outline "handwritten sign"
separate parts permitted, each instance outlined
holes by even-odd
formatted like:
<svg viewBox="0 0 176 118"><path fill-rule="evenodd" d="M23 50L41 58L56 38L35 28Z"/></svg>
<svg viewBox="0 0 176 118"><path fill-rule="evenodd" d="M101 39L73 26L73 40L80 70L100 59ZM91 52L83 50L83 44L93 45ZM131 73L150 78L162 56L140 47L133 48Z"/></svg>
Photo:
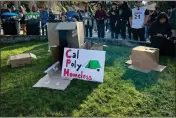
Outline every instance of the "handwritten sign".
<svg viewBox="0 0 176 118"><path fill-rule="evenodd" d="M74 79L72 78L78 79L90 81L103 82L104 73L105 55L105 51L88 50L82 49L65 48L64 51L64 55L62 69L62 74L60 74L64 77L68 77Z"/></svg>

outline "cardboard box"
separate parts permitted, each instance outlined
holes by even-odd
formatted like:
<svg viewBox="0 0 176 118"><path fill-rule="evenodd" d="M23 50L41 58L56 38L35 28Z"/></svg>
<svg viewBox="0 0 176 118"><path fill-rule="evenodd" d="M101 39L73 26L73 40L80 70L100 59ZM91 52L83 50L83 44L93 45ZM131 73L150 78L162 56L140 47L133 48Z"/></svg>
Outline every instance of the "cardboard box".
<svg viewBox="0 0 176 118"><path fill-rule="evenodd" d="M55 29L58 24L59 23L48 23L47 29L48 37L49 46L58 46L59 44L59 37L57 29L56 31Z"/></svg>
<svg viewBox="0 0 176 118"><path fill-rule="evenodd" d="M91 50L103 50L104 48L103 44L98 44L96 43L92 45Z"/></svg>
<svg viewBox="0 0 176 118"><path fill-rule="evenodd" d="M71 48L80 48L82 44L83 45L84 43L84 26L82 22L61 22L60 24L59 22L56 28L57 31L60 36L59 31L62 31L60 30L67 32L63 34L66 35L66 39L62 39L65 40L67 40L68 44L68 47ZM60 40L62 40L61 38Z"/></svg>
<svg viewBox="0 0 176 118"><path fill-rule="evenodd" d="M20 54L12 56L11 55L7 62L8 66L10 64L12 68L16 67L20 67L26 65L27 64L31 64L32 63L32 59L35 58L36 60L36 55L35 55L31 53L23 53L25 54Z"/></svg>
<svg viewBox="0 0 176 118"><path fill-rule="evenodd" d="M152 70L159 71L159 72L163 71L166 67L167 66L158 65L159 61L159 49L155 48L147 47L143 46L139 46L132 49L132 55L130 56L130 60L125 63L130 64L129 68L143 72L147 73L151 71Z"/></svg>
<svg viewBox="0 0 176 118"><path fill-rule="evenodd" d="M157 67L159 59L159 49L155 48L152 48L143 46L139 46L132 49L131 61L132 59L132 65L139 68L145 69L149 69L149 70Z"/></svg>

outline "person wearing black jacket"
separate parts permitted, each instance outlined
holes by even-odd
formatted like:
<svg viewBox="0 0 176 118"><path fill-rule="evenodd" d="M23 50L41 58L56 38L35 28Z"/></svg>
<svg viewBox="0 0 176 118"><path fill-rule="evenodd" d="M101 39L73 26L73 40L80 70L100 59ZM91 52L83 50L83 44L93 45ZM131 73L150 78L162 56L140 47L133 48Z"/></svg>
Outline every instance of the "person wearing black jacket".
<svg viewBox="0 0 176 118"><path fill-rule="evenodd" d="M126 39L126 29L127 25L130 15L130 11L131 11L129 7L128 6L127 2L123 1L118 1L119 7L118 6L119 11L119 15L118 28L119 33L121 33L122 38L125 39Z"/></svg>
<svg viewBox="0 0 176 118"><path fill-rule="evenodd" d="M117 40L118 36L117 27L116 28L119 16L119 13L117 8L117 4L116 3L112 3L112 8L109 12L110 23L111 33L111 38L116 38Z"/></svg>
<svg viewBox="0 0 176 118"><path fill-rule="evenodd" d="M155 9L155 10L151 15L151 23L157 20L157 18L160 13L160 12L158 5Z"/></svg>
<svg viewBox="0 0 176 118"><path fill-rule="evenodd" d="M168 19L168 17L165 12L161 12L157 19L157 20L152 23L150 28L149 29L149 34L151 37L150 39L152 47L157 48L159 48L161 56L162 55L172 55L174 54L175 56L174 49L174 45L173 41L169 40L172 38L170 38L172 34L171 29L172 31L172 27Z"/></svg>

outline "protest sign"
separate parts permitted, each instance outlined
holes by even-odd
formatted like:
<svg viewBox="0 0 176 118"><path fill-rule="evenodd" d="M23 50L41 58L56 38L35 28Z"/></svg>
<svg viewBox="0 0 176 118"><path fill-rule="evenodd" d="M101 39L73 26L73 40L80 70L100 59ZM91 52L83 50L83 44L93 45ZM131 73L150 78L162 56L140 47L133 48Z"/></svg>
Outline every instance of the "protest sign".
<svg viewBox="0 0 176 118"><path fill-rule="evenodd" d="M64 55L62 69L62 74L60 74L64 77L66 77L78 79L90 81L103 82L104 73L105 57L105 51L89 50L81 49L65 48L64 51Z"/></svg>

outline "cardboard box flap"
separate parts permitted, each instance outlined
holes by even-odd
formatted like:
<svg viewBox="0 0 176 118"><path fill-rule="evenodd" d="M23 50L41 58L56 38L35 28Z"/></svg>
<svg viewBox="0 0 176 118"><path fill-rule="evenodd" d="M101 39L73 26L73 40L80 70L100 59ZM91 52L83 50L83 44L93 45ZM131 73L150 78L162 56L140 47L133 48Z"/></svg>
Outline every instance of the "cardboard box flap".
<svg viewBox="0 0 176 118"><path fill-rule="evenodd" d="M145 73L148 73L152 70L147 70L138 68L133 66L134 65L130 65L128 68L138 71Z"/></svg>
<svg viewBox="0 0 176 118"><path fill-rule="evenodd" d="M9 57L7 61L7 65L10 65L11 57Z"/></svg>
<svg viewBox="0 0 176 118"><path fill-rule="evenodd" d="M139 46L134 48L133 49L133 50L140 51L142 51L154 53L157 52L155 51L160 49L148 47L143 46Z"/></svg>
<svg viewBox="0 0 176 118"><path fill-rule="evenodd" d="M36 59L37 59L36 55L35 55L31 53L29 53L31 57L31 58Z"/></svg>
<svg viewBox="0 0 176 118"><path fill-rule="evenodd" d="M159 65L157 67L152 70L154 70L160 72L162 72L166 67L167 66Z"/></svg>
<svg viewBox="0 0 176 118"><path fill-rule="evenodd" d="M131 65L132 64L132 60L129 60L124 63Z"/></svg>
<svg viewBox="0 0 176 118"><path fill-rule="evenodd" d="M56 28L56 30L75 30L77 26L77 23L75 22L61 22L60 24L59 22Z"/></svg>
<svg viewBox="0 0 176 118"><path fill-rule="evenodd" d="M56 71L58 71L59 67L58 69L59 63L59 61L58 61L46 70L43 72L47 73L51 78L53 76Z"/></svg>

